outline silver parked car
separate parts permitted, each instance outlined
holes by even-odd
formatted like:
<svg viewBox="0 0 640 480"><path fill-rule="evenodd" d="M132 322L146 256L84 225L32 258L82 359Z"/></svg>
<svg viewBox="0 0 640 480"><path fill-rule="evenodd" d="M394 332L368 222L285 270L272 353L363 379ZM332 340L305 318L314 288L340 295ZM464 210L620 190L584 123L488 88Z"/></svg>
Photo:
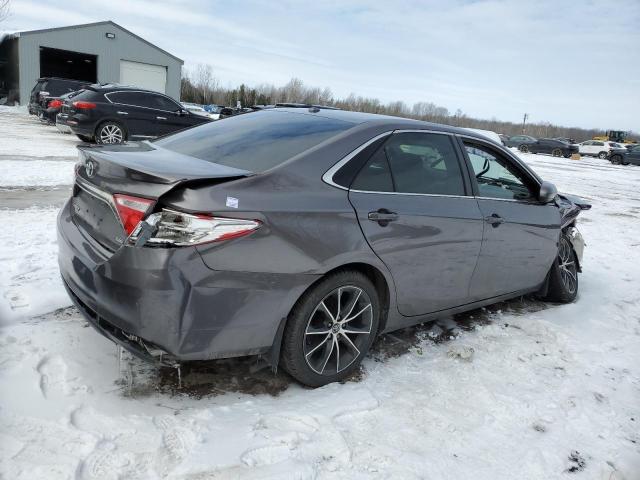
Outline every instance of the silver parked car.
<svg viewBox="0 0 640 480"><path fill-rule="evenodd" d="M60 211L58 222L60 272L71 298L97 330L137 355L173 365L187 361L262 354L306 385L317 386L345 378L359 365L378 334L533 292L551 301L570 302L576 298L584 242L575 225L579 211L590 207L580 199L557 194L554 185L541 179L507 149L469 130L390 117L327 109L302 107L267 109L199 126L149 142L82 148L72 197Z"/></svg>

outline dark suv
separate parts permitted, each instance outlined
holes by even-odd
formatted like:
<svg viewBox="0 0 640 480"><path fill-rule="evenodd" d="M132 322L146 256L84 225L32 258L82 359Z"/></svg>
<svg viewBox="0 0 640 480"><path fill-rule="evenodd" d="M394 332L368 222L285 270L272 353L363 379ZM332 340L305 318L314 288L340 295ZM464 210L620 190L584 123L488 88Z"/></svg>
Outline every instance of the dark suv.
<svg viewBox="0 0 640 480"><path fill-rule="evenodd" d="M119 143L129 140L138 140L156 137L210 121L209 118L188 112L182 105L166 95L142 89L112 84L91 85L78 95L66 100L55 120L61 129L67 127L82 140L88 142L94 140L98 143L106 144Z"/></svg>
<svg viewBox="0 0 640 480"><path fill-rule="evenodd" d="M61 96L81 89L86 86L89 82L70 79L47 77L38 79L36 84L31 91L28 107L28 113L39 116L47 106L46 98L56 98Z"/></svg>
<svg viewBox="0 0 640 480"><path fill-rule="evenodd" d="M555 157L563 157L568 158L573 154L579 151L578 147L561 140L548 138L542 138L538 139L525 135L518 135L511 138L504 144L509 147L517 147L522 153L538 153L549 154Z"/></svg>

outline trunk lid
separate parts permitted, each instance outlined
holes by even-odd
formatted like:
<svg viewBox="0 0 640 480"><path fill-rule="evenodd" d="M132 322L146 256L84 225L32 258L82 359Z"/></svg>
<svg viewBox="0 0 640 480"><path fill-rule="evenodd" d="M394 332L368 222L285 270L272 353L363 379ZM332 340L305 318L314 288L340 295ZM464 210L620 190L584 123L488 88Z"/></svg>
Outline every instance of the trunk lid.
<svg viewBox="0 0 640 480"><path fill-rule="evenodd" d="M158 208L161 197L176 188L192 183L220 183L251 175L250 172L220 165L157 147L147 142L135 143L104 147L81 147L79 156L80 160L76 167L76 180L71 201L72 217L75 223L103 246L111 251L117 250L126 240L127 235L118 216L113 197L114 194L123 194L146 198L156 201L155 207L148 214Z"/></svg>

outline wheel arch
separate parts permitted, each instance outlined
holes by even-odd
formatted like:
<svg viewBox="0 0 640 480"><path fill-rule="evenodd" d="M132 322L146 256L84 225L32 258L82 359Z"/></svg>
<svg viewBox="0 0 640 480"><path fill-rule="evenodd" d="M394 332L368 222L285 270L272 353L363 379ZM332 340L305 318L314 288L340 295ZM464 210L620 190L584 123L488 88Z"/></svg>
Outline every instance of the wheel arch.
<svg viewBox="0 0 640 480"><path fill-rule="evenodd" d="M280 354L283 338L283 334L291 312L306 294L320 282L330 275L343 271L356 271L361 273L367 277L373 284L379 297L381 308L378 330L376 336L386 328L391 302L391 286L389 282L382 271L377 267L368 263L360 262L351 262L333 268L327 271L307 287L298 297L291 307L286 317L282 318L272 345L268 355L273 370L277 372L277 367L280 360Z"/></svg>
<svg viewBox="0 0 640 480"><path fill-rule="evenodd" d="M125 138L124 139L125 141L129 139L129 131L127 123L118 118L107 117L99 120L95 125L93 133L95 139L97 138L99 129L106 123L114 123L122 127L124 134Z"/></svg>

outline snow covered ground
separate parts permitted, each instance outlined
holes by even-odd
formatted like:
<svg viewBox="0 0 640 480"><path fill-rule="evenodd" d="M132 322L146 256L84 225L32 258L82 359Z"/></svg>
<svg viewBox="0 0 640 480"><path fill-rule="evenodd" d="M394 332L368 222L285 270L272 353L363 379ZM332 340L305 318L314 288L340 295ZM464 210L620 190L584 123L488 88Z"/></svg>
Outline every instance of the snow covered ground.
<svg viewBox="0 0 640 480"><path fill-rule="evenodd" d="M183 371L183 386L179 389L175 371L157 371L131 358L119 364L115 347L91 329L66 298L56 272L55 214L69 190L77 140L40 124L18 110L5 107L0 109L0 327L0 479L179 479L183 480L293 478L571 479L640 480L640 194L640 167L615 166L598 159L569 160L530 155L522 157L545 178L555 182L561 190L582 196L593 202L593 209L583 214L579 225L587 241L579 299L571 305L552 305L529 299L517 300L381 337L356 379L314 390L301 388L280 371L276 376L254 359L219 361Z"/></svg>

